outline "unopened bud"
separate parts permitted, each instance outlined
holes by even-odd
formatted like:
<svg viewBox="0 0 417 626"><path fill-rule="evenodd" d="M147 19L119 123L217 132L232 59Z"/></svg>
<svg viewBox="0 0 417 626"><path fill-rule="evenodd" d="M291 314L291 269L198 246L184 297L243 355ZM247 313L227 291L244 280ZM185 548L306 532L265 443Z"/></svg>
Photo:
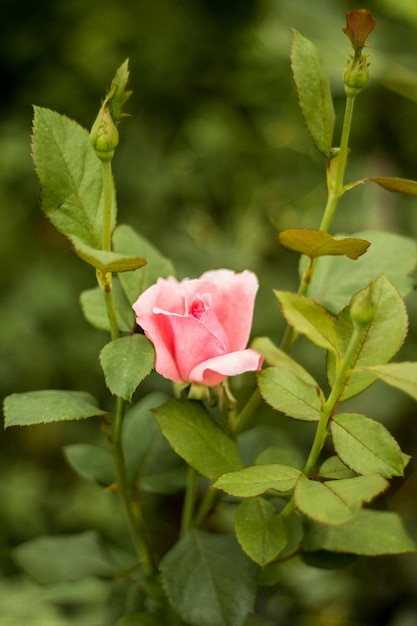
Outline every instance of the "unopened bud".
<svg viewBox="0 0 417 626"><path fill-rule="evenodd" d="M355 96L367 85L369 78L367 55L360 55L358 58L354 57L352 61L346 69L343 76L345 86L345 90L347 95Z"/></svg>
<svg viewBox="0 0 417 626"><path fill-rule="evenodd" d="M374 314L374 307L372 302L370 289L366 289L359 292L353 296L350 308L350 317L354 326L358 328L362 328L369 324L373 320Z"/></svg>
<svg viewBox="0 0 417 626"><path fill-rule="evenodd" d="M106 101L101 108L90 132L90 141L99 159L103 161L108 161L112 159L115 149L119 142L119 134L110 112L109 107Z"/></svg>

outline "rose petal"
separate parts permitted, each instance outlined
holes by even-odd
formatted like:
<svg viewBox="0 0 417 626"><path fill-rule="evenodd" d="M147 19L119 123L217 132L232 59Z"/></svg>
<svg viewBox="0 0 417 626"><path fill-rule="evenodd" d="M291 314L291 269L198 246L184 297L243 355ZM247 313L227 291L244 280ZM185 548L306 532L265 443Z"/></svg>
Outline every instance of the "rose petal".
<svg viewBox="0 0 417 626"><path fill-rule="evenodd" d="M251 349L247 349L226 354L212 358L198 364L189 374L189 381L210 386L216 385L223 381L226 377L241 374L250 371L259 371L262 365L263 358L259 353Z"/></svg>

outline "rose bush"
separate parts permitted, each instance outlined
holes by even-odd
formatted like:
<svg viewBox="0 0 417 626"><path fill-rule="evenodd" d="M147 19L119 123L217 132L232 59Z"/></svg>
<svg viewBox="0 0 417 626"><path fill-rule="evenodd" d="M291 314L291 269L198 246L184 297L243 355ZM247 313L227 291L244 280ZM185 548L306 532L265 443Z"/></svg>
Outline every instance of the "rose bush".
<svg viewBox="0 0 417 626"><path fill-rule="evenodd" d="M188 382L210 386L217 385L227 377L261 369L262 357L253 349L245 349L249 338L258 283L256 276L248 270L238 273L229 270L221 269L204 273L199 279L177 281L174 277L160 279L143 293L133 306L137 321L155 347L156 355L155 369L158 373L177 383Z"/></svg>

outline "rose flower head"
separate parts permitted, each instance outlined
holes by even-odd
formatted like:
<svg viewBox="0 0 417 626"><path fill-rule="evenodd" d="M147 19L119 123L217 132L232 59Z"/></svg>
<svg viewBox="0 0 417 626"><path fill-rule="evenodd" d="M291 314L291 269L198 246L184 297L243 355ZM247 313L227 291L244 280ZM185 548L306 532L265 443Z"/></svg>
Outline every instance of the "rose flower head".
<svg viewBox="0 0 417 626"><path fill-rule="evenodd" d="M179 281L172 277L160 279L143 293L133 305L137 321L155 348L156 356L155 369L161 375L177 383L195 383L207 386L217 385L230 376L261 369L262 357L258 352L246 348L252 324L254 304L258 283L256 276L248 270L238 273L229 270L221 269L204 273L199 279L186 279Z"/></svg>

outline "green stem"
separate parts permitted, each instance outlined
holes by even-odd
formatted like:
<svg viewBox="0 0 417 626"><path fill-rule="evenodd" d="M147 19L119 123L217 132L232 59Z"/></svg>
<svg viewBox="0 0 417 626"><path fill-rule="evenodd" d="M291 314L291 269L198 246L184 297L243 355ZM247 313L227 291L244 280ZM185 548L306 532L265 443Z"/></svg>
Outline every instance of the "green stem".
<svg viewBox="0 0 417 626"><path fill-rule="evenodd" d="M188 470L187 483L184 502L182 513L181 523L180 534L183 535L185 531L189 529L191 525L195 502L196 495L197 479L197 472L193 468L189 467Z"/></svg>
<svg viewBox="0 0 417 626"><path fill-rule="evenodd" d="M210 487L206 492L204 497L201 502L193 522L196 527L200 526L214 505L216 500L220 494L217 490L212 487Z"/></svg>
<svg viewBox="0 0 417 626"><path fill-rule="evenodd" d="M112 435L113 455L115 466L118 490L126 512L131 532L139 560L143 567L145 572L149 575L154 573L155 569L151 554L143 533L143 521L141 511L137 502L133 497L132 491L128 483L125 463L125 459L122 444L122 438L124 411L124 400L118 396L117 401L115 418L113 424Z"/></svg>
<svg viewBox="0 0 417 626"><path fill-rule="evenodd" d="M102 161L103 189L104 204L103 213L103 223L102 246L103 251L111 251L112 214L114 187L111 164L111 160Z"/></svg>
<svg viewBox="0 0 417 626"><path fill-rule="evenodd" d="M110 328L111 339L113 340L118 339L120 335L119 330L116 310L113 293L113 290L108 291L104 290L103 292L107 314L109 322Z"/></svg>

